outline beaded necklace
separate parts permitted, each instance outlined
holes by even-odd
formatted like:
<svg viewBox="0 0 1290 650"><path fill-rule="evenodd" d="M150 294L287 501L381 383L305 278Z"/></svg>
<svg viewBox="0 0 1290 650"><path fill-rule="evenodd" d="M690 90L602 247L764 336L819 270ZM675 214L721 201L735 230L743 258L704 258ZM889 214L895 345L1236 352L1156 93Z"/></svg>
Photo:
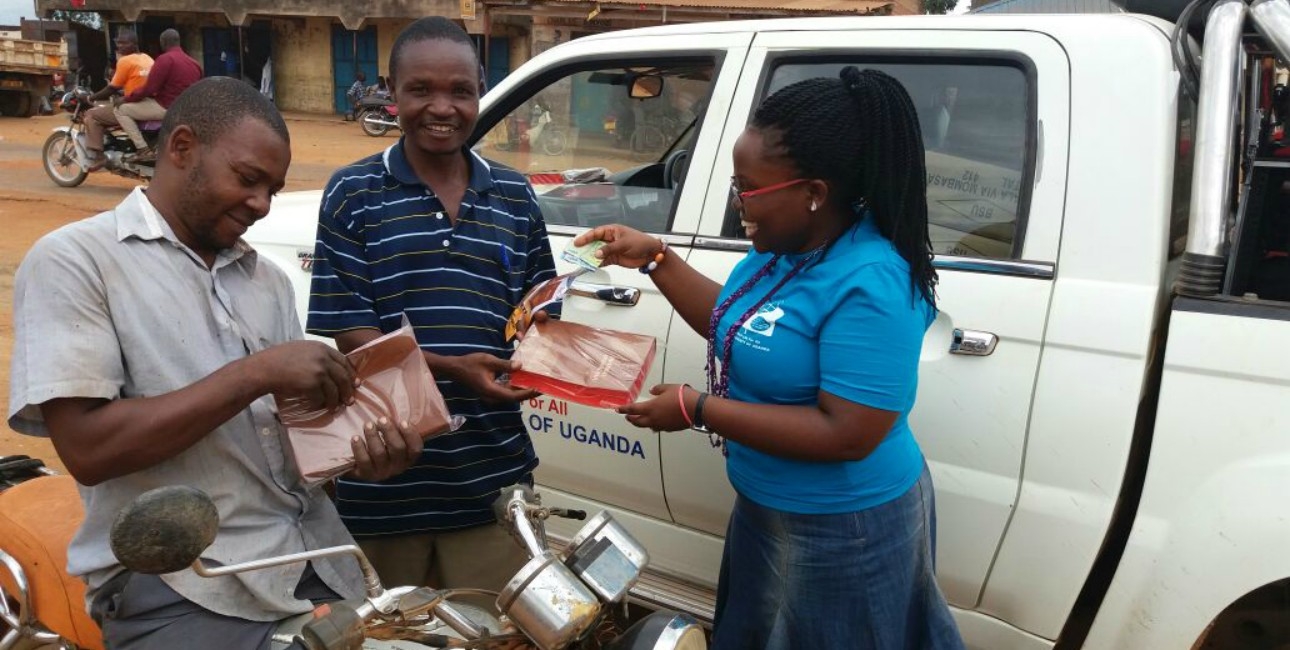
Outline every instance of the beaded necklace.
<svg viewBox="0 0 1290 650"><path fill-rule="evenodd" d="M707 342L707 361L706 368L709 393L715 396L725 398L729 393L729 375L732 358L734 339L739 329L752 317L789 281L827 249L827 242L813 250L798 261L786 276L730 326L722 338L724 347L719 372L716 363L716 346L719 322L729 311L735 302L748 293L759 281L770 273L783 255L776 254L746 282L732 293L728 298L715 308L710 318ZM721 448L723 456L727 454L724 438L710 431L709 439L712 446Z"/></svg>

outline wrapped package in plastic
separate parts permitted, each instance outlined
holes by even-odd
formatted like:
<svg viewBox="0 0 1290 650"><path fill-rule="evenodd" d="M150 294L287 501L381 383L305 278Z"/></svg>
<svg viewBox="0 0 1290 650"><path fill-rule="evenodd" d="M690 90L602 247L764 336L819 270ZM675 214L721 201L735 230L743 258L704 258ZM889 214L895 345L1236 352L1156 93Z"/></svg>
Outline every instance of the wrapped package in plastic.
<svg viewBox="0 0 1290 650"><path fill-rule="evenodd" d="M512 311L504 330L506 341L518 338L522 339L528 330L536 314L562 302L574 279L586 270L580 267L577 271L549 279L531 288Z"/></svg>
<svg viewBox="0 0 1290 650"><path fill-rule="evenodd" d="M304 482L311 485L329 480L350 470L355 462L350 440L355 436L361 436L365 425L384 417L393 422L407 422L410 430L424 439L461 427L462 417L451 415L419 348L411 327L405 320L403 327L346 354L361 382L355 391L353 404L331 411L311 407L299 399L277 399L279 416L287 429L291 452Z"/></svg>
<svg viewBox="0 0 1290 650"><path fill-rule="evenodd" d="M517 347L513 359L520 362L523 369L510 373L510 384L514 387L535 389L550 396L593 407L614 408L635 402L656 355L656 340L652 336L602 329L556 320L533 323Z"/></svg>

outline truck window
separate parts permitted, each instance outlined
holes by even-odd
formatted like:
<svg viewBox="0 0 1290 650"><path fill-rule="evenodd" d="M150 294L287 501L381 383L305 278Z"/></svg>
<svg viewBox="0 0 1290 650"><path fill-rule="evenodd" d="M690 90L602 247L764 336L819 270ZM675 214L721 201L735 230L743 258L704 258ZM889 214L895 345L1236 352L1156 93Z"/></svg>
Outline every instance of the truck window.
<svg viewBox="0 0 1290 650"><path fill-rule="evenodd" d="M664 63L643 61L570 71L545 86L528 90L522 102L510 111L486 133L475 148L485 157L506 164L526 174L533 185L548 224L587 227L620 222L646 232L664 233L669 230L674 204L682 183L715 72L715 63L712 59Z"/></svg>
<svg viewBox="0 0 1290 650"><path fill-rule="evenodd" d="M1247 80L1256 84L1252 112L1247 110L1243 138L1256 141L1253 160L1242 166L1242 184L1237 216L1233 228L1228 272L1224 294L1267 301L1290 302L1290 134L1290 95L1285 82L1290 75L1272 56L1253 57L1247 69Z"/></svg>
<svg viewBox="0 0 1290 650"><path fill-rule="evenodd" d="M1026 192L1021 191L1031 155L1030 91L1026 74L1021 67L992 61L975 64L950 63L942 60L879 62L854 56L822 61L817 57L807 61L785 60L774 67L764 95L801 80L817 77L836 77L844 66L851 65L883 71L904 83L918 111L926 152L930 228L933 250L939 255L1002 259L1019 257L1021 246L1016 236L1023 231Z"/></svg>

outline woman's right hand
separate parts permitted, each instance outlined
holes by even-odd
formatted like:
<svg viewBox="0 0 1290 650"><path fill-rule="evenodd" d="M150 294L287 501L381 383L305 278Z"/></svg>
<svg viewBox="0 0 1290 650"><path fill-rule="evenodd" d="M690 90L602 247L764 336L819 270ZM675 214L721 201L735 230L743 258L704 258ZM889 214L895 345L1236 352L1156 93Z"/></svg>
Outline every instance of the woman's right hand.
<svg viewBox="0 0 1290 650"><path fill-rule="evenodd" d="M623 225L613 224L594 228L578 236L574 241L574 245L583 246L594 241L603 241L607 244L596 252L596 256L601 259L605 265L616 265L628 268L639 268L649 263L663 249L660 239Z"/></svg>

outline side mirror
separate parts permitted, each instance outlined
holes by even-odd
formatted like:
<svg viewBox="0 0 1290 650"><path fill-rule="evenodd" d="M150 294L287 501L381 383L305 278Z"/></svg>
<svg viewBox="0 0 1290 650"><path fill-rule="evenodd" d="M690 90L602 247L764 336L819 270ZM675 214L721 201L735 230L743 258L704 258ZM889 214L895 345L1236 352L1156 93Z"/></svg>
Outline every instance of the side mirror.
<svg viewBox="0 0 1290 650"><path fill-rule="evenodd" d="M197 489L186 486L165 486L144 493L136 498L119 513L110 531L110 542L113 555L129 570L145 574L161 574L175 572L189 567L215 539L219 525L218 511L209 496Z"/></svg>
<svg viewBox="0 0 1290 650"><path fill-rule="evenodd" d="M648 75L636 77L633 81L629 89L629 96L633 99L651 99L661 96L664 84L662 76Z"/></svg>

